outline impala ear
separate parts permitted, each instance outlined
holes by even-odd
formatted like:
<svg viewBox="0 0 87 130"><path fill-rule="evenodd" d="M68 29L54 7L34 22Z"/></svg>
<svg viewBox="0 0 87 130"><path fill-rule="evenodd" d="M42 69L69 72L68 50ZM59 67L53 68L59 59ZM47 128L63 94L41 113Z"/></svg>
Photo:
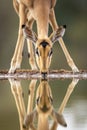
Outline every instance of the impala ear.
<svg viewBox="0 0 87 130"><path fill-rule="evenodd" d="M26 115L26 117L24 119L23 128L24 128L28 129L29 125L31 125L33 123L33 119L36 117L37 113L36 108L35 110L30 113L31 114Z"/></svg>
<svg viewBox="0 0 87 130"><path fill-rule="evenodd" d="M67 127L67 124L63 116L63 115L58 113L53 110L51 116L52 114L52 116L54 119L55 120L61 125L65 127Z"/></svg>
<svg viewBox="0 0 87 130"><path fill-rule="evenodd" d="M37 37L36 33L30 29L25 25L22 25L22 27L25 38L27 38L33 42L35 44L36 43L38 38Z"/></svg>
<svg viewBox="0 0 87 130"><path fill-rule="evenodd" d="M55 31L49 36L51 37L49 37L53 44L54 43L55 43L61 36L62 38L65 32L66 26L67 25L62 25L64 26L61 26Z"/></svg>

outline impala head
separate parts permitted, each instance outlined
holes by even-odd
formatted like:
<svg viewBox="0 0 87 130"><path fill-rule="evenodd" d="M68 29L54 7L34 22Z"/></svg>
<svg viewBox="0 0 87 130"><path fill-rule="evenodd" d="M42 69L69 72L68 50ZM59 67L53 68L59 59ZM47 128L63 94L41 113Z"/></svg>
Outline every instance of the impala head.
<svg viewBox="0 0 87 130"><path fill-rule="evenodd" d="M66 27L65 25L60 27L47 38L45 39L38 39L37 35L31 30L27 27L25 25L21 26L23 27L25 37L29 39L34 43L36 55L36 61L41 73L44 74L46 74L47 73L51 63L52 53L53 53L52 48L53 44L61 37L64 35L65 31L65 27Z"/></svg>
<svg viewBox="0 0 87 130"><path fill-rule="evenodd" d="M46 114L52 111L53 107L52 104L53 106L53 99L50 87L47 81L41 81L41 82L37 89L36 96L36 108L39 113L46 113Z"/></svg>
<svg viewBox="0 0 87 130"><path fill-rule="evenodd" d="M39 68L41 73L44 74L46 74L47 73L51 63L52 53L53 53L52 50L52 44L50 40L48 39L40 39L42 40L38 39L36 43L35 51L36 53L36 58L37 64Z"/></svg>

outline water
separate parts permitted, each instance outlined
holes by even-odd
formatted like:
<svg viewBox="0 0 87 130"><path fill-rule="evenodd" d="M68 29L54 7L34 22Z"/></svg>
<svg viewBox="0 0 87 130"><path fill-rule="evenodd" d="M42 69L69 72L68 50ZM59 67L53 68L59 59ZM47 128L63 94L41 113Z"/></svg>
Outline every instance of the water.
<svg viewBox="0 0 87 130"><path fill-rule="evenodd" d="M65 128L59 125L58 126L57 130L65 130L63 129L70 130L86 130L87 128L87 88L86 86L87 82L86 80L82 80L78 82L78 83L75 87L72 93L64 110L63 114L66 120L68 126ZM20 128L19 122L19 118L17 109L13 94L12 93L10 84L8 80L4 80L6 81L0 81L0 130L19 130ZM71 80L52 80L48 82L52 91L54 101L53 106L57 112L63 99L69 84L71 83ZM29 85L31 81L27 80L23 80L22 79L21 84L24 94L24 99L25 105L27 108L28 96ZM34 94L36 92L37 88L39 85L40 81L37 81L36 88L35 86L35 90ZM35 103L34 104L35 106ZM51 122L50 123L51 125Z"/></svg>

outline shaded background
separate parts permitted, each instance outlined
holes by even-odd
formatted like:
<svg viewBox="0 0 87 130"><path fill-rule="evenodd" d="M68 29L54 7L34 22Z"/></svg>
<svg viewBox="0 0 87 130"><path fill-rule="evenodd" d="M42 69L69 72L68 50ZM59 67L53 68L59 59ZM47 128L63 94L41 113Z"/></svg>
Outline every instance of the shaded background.
<svg viewBox="0 0 87 130"><path fill-rule="evenodd" d="M58 0L55 8L56 16L58 24L61 25L65 24L67 25L67 29L65 34L64 39L66 46L68 49L71 55L71 56L78 67L80 69L86 69L87 67L86 52L87 54L87 0L74 0L76 1L70 0ZM9 1L4 0L0 2L1 3L0 6L0 69L9 69L10 65L11 58L12 58L16 43L17 39L18 25L19 19L13 8L12 1L13 0L7 0ZM58 43L55 43L54 47L53 48L54 51L53 56L51 67L51 69L59 69L61 68L70 69L67 64L66 61L65 57ZM28 63L27 51L26 44L25 44L23 61L22 64L22 68L30 68L29 64Z"/></svg>
<svg viewBox="0 0 87 130"><path fill-rule="evenodd" d="M58 24L61 25L65 24L67 25L67 29L64 38L65 43L71 55L71 56L78 67L80 69L87 69L87 39L87 0L58 0L55 9L56 16ZM17 39L18 25L19 20L17 15L13 9L12 0L2 0L0 3L0 69L9 69L10 65L11 58L12 58L16 43ZM87 81L85 80L84 80L79 82L72 95L65 110L65 117L68 123L68 127L67 130L73 130L71 129L78 130L86 130L87 128ZM17 111L13 96L12 96L10 88L8 81L0 81L0 130L18 130L19 128L18 114ZM57 81L51 81L50 83L52 90L54 98L54 106L57 110L58 109L69 83L70 83L70 80L66 81L66 80L59 81L55 80ZM51 69L70 69L67 64L65 57L58 43L55 43L54 47L53 48L54 51L53 56L51 67ZM25 43L24 51L24 55L22 64L22 68L30 68L29 63L28 65L27 48ZM22 84L25 95L27 95L29 81L22 81ZM24 97L27 98L26 96Z"/></svg>

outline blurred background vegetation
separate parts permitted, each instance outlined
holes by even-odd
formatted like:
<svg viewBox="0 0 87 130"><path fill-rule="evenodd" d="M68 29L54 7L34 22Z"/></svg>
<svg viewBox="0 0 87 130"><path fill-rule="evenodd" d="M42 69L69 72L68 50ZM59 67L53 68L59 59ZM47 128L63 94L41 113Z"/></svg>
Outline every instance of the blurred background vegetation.
<svg viewBox="0 0 87 130"><path fill-rule="evenodd" d="M71 56L78 67L80 69L87 69L87 62L86 58L87 48L87 0L74 0L76 1L70 0L58 0L55 9L55 11L58 24L61 25L66 24L67 26L66 32L64 38L65 43L71 55ZM4 0L0 2L1 3L0 6L0 69L9 69L10 65L10 62L13 55L16 44L18 31L18 25L19 19L17 15L14 10L12 3L12 0L7 0L9 1ZM70 69L67 64L65 57L58 43L55 43L55 44L53 48L54 52L51 67L51 69L62 69L62 68L66 69ZM22 68L30 68L29 63L28 65L27 48L25 43L23 62L22 63Z"/></svg>

